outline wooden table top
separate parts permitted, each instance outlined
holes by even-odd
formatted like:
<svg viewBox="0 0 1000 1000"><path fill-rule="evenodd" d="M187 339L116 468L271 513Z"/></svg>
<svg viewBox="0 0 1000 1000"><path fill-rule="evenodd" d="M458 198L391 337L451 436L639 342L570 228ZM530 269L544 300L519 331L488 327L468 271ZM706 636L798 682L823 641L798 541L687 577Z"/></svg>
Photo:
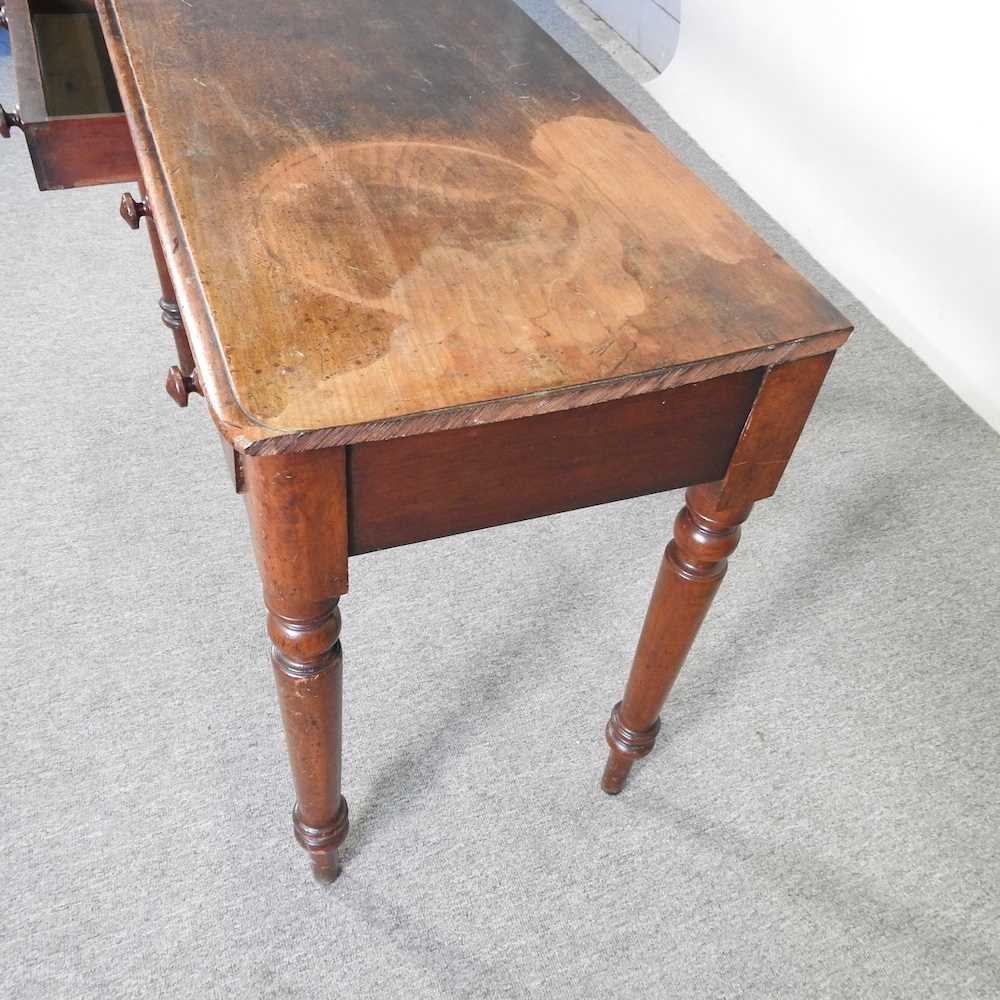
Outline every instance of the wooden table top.
<svg viewBox="0 0 1000 1000"><path fill-rule="evenodd" d="M292 0L260 10L238 0L97 0L148 192L210 406L228 439L241 450L262 453L391 437L568 408L831 350L847 338L849 323L683 166L511 0Z"/></svg>

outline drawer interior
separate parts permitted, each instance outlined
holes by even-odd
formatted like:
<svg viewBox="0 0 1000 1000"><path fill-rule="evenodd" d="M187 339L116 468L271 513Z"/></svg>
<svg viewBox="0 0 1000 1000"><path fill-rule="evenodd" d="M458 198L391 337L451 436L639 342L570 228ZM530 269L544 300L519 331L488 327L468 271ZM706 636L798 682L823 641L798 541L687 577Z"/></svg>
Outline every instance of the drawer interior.
<svg viewBox="0 0 1000 1000"><path fill-rule="evenodd" d="M40 189L50 189L125 182L139 177L138 164L100 23L92 0L5 0L21 123Z"/></svg>
<svg viewBox="0 0 1000 1000"><path fill-rule="evenodd" d="M34 36L46 112L51 117L120 113L123 109L96 12L93 7L79 0L28 0L32 31Z"/></svg>

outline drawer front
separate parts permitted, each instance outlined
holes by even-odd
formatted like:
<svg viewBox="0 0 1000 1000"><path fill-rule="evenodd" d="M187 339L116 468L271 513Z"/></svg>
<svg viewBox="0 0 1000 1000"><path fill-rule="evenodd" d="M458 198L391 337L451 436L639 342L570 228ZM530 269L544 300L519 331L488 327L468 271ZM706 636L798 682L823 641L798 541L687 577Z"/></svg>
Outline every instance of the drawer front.
<svg viewBox="0 0 1000 1000"><path fill-rule="evenodd" d="M39 186L42 190L127 182L140 176L134 150L96 13L88 0L5 0L19 104L17 114L27 142Z"/></svg>

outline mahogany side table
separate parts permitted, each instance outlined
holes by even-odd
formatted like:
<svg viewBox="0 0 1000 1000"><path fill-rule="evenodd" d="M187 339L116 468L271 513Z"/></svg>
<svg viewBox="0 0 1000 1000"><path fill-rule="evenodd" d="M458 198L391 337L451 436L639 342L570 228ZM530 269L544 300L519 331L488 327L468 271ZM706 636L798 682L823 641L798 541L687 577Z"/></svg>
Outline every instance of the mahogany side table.
<svg viewBox="0 0 1000 1000"><path fill-rule="evenodd" d="M134 229L146 218L163 289L162 312L179 352L166 387L181 406L200 393L220 432L237 490L245 495L263 587L276 676L296 794L293 825L319 879L334 880L349 815L341 790L341 689L340 598L347 593L350 555L685 486L690 487L663 559L625 691L607 723L606 792L619 793L633 764L654 748L660 711L720 582L753 503L774 493L834 354L850 334L849 324L510 0L289 0L258 18L239 0L97 0L96 12L87 0L7 0L21 104L17 113L0 112L1 130L24 129L41 188L138 179L142 201L124 196L121 213Z"/></svg>

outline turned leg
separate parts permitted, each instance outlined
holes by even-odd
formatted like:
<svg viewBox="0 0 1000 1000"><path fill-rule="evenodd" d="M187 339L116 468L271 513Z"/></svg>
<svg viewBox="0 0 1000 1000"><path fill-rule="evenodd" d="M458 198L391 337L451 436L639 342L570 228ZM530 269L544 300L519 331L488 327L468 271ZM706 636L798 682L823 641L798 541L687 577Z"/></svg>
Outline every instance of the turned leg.
<svg viewBox="0 0 1000 1000"><path fill-rule="evenodd" d="M727 569L727 558L738 545L741 524L748 517L752 504L726 509L717 507L721 483L693 487L687 491L685 504L675 522L673 539L666 548L622 701L614 707L605 732L610 751L601 786L611 795L621 791L633 763L652 750L660 725L659 714Z"/></svg>
<svg viewBox="0 0 1000 1000"><path fill-rule="evenodd" d="M611 795L621 791L634 762L652 750L659 728L659 714L726 571L728 557L737 548L741 525L748 517L754 502L772 495L776 489L834 356L830 352L767 368L723 480L690 488L686 494L686 504L675 521L673 538L665 552L622 701L615 705L605 731L610 752L601 787Z"/></svg>
<svg viewBox="0 0 1000 1000"><path fill-rule="evenodd" d="M348 833L348 808L341 792L342 655L340 641L339 597L347 591L347 552L345 466L343 448L265 457L244 456L245 495L268 614L268 630L273 646L272 659L296 796L292 823L297 840L310 856L316 879L331 882L338 876L338 849Z"/></svg>

